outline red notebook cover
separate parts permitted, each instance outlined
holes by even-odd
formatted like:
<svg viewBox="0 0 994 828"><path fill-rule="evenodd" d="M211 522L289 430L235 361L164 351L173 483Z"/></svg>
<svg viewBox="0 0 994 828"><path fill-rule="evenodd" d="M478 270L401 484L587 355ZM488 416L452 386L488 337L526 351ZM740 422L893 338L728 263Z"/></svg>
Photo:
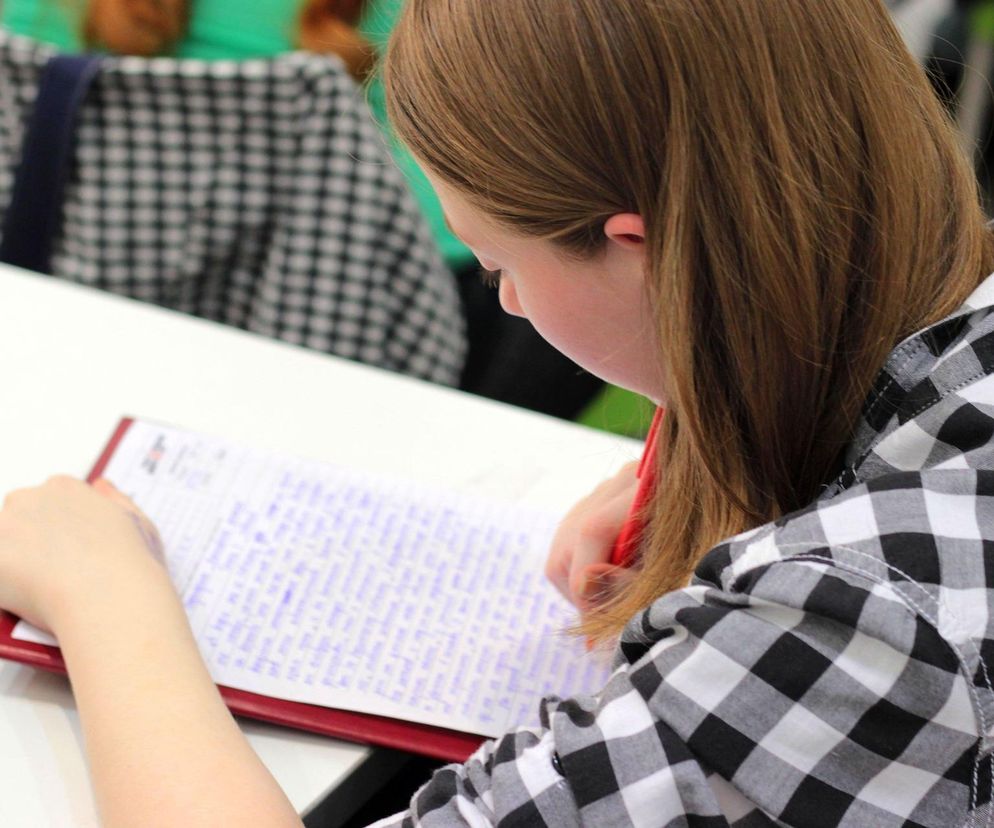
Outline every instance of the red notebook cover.
<svg viewBox="0 0 994 828"><path fill-rule="evenodd" d="M227 707L235 714L346 740L407 751L447 761L464 761L484 740L483 736L374 715L340 710L278 699L235 689L218 686ZM14 639L12 634L18 618L3 611L0 615L0 658L19 662L49 671L65 674L66 669L60 650L55 647ZM124 435L134 420L126 417L120 423L87 478L91 482L101 475Z"/></svg>

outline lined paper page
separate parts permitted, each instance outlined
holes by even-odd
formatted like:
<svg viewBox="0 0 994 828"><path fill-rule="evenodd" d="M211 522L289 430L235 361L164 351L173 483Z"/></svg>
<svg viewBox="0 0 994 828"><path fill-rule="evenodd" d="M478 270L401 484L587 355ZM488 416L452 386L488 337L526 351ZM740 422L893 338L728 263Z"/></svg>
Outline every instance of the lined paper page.
<svg viewBox="0 0 994 828"><path fill-rule="evenodd" d="M163 537L169 571L182 596L199 646L216 683L284 699L389 716L493 737L516 724L536 724L539 698L548 694L568 695L599 690L609 674L605 664L561 631L575 619L569 606L544 579L542 566L558 517L501 501L250 449L212 437L136 420L125 435L104 474L153 518ZM14 637L38 638L21 624Z"/></svg>

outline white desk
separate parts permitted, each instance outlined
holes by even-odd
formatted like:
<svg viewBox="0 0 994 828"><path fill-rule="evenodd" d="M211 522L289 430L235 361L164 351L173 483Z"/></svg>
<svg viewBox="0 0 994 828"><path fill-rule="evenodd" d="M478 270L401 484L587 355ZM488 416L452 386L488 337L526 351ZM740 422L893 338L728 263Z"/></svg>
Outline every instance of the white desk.
<svg viewBox="0 0 994 828"><path fill-rule="evenodd" d="M0 357L4 390L0 407L0 494L60 472L84 475L122 414L135 414L307 456L518 497L564 509L622 463L637 457L640 447L633 442L264 339L207 322L0 266ZM75 707L64 679L0 662L0 826L91 826L97 823L89 787ZM301 812L305 812L328 791L379 753L368 748L248 722L242 724L257 751Z"/></svg>

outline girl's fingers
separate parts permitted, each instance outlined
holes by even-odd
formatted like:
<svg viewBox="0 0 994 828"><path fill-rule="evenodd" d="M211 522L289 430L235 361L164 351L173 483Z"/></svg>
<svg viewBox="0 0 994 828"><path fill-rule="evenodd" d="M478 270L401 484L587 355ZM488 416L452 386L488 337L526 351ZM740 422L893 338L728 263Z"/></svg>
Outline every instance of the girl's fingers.
<svg viewBox="0 0 994 828"><path fill-rule="evenodd" d="M98 478L93 482L92 487L98 493L125 509L133 519L148 549L155 558L164 564L164 550L160 535L152 522L134 502L134 501L105 478Z"/></svg>
<svg viewBox="0 0 994 828"><path fill-rule="evenodd" d="M97 479L91 484L93 489L105 497L121 506L127 510L139 514L143 514L139 508L132 499L122 492L107 479L102 477Z"/></svg>
<svg viewBox="0 0 994 828"><path fill-rule="evenodd" d="M637 462L631 462L611 478L603 482L589 495L576 504L564 518L555 534L546 563L546 575L563 597L580 607L585 586L584 569L595 564L608 564L617 538L626 520L637 489Z"/></svg>
<svg viewBox="0 0 994 828"><path fill-rule="evenodd" d="M623 526L627 519L633 497L632 492L626 489L619 492L586 516L578 528L573 544L569 568L568 586L570 599L575 605L580 606L587 588L585 572L589 567L597 565L609 565L614 546Z"/></svg>
<svg viewBox="0 0 994 828"><path fill-rule="evenodd" d="M589 565L582 574L582 591L577 605L583 614L588 612L635 577L635 573L628 567L621 567L607 563Z"/></svg>

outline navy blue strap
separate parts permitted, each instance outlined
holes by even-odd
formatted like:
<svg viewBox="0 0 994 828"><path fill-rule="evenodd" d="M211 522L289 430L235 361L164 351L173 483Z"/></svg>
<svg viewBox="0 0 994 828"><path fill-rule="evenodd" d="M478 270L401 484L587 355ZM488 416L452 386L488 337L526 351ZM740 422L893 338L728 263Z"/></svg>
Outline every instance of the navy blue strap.
<svg viewBox="0 0 994 828"><path fill-rule="evenodd" d="M61 225L63 195L73 154L75 125L78 110L100 65L100 57L60 55L51 59L42 72L36 101L24 136L21 159L15 177L11 200L3 217L2 236L0 240L0 261L43 273L50 273L50 263L54 242Z"/></svg>

